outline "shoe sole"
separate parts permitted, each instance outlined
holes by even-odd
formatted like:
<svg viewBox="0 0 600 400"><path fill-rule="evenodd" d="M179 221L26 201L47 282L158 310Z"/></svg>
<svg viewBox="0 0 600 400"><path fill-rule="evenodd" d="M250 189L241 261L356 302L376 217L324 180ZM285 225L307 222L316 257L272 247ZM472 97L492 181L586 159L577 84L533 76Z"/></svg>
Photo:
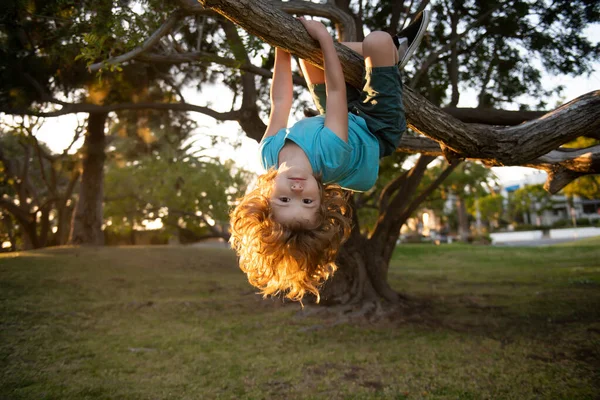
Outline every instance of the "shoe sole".
<svg viewBox="0 0 600 400"><path fill-rule="evenodd" d="M423 21L417 34L415 38L409 47L404 55L402 60L399 64L399 69L403 69L404 67L413 55L420 44L424 35L427 30L428 25L430 21L430 10L423 10Z"/></svg>

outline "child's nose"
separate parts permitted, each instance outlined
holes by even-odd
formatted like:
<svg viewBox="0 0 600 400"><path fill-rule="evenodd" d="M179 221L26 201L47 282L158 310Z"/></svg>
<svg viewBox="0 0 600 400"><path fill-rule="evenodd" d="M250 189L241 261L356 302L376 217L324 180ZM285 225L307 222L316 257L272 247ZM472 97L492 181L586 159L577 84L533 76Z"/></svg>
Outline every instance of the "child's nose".
<svg viewBox="0 0 600 400"><path fill-rule="evenodd" d="M301 192L303 189L302 185L299 183L293 183L291 186L291 190L295 192Z"/></svg>

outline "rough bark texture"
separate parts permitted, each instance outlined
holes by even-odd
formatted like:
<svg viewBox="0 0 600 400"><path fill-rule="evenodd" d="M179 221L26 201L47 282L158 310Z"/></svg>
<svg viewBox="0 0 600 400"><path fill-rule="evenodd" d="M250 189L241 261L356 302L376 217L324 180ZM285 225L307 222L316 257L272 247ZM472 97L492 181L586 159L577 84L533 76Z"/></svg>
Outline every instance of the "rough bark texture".
<svg viewBox="0 0 600 400"><path fill-rule="evenodd" d="M88 120L88 130L85 137L84 148L83 170L78 201L73 216L69 243L79 245L104 245L104 236L102 231L103 215L102 203L103 199L104 165L105 155L104 151L105 143L105 124L108 113L91 113Z"/></svg>

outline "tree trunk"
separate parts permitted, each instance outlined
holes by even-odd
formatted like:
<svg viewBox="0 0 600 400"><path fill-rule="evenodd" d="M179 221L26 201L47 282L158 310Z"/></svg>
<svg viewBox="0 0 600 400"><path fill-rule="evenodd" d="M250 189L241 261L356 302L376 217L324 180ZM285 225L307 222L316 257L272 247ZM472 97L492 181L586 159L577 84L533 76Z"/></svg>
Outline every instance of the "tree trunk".
<svg viewBox="0 0 600 400"><path fill-rule="evenodd" d="M57 231L54 240L55 244L59 246L67 244L69 239L70 229L69 225L71 220L68 216L72 215L72 209L65 205L58 207L57 212Z"/></svg>
<svg viewBox="0 0 600 400"><path fill-rule="evenodd" d="M422 156L403 179L398 179L387 186L389 200L385 200L385 210L378 223L372 235L368 238L361 235L358 220L354 212L354 226L350 238L341 248L336 261L339 270L321 289L321 300L324 305L365 303L383 300L392 303L397 303L408 298L396 291L388 284L388 276L389 264L392 258L401 227L417 208L445 179L457 166L451 164L439 177L420 193L414 196L428 164L433 161L435 157Z"/></svg>
<svg viewBox="0 0 600 400"><path fill-rule="evenodd" d="M60 200L56 202L58 223L57 230L54 238L56 245L64 245L68 243L70 234L73 211L73 207L70 201L73 195L73 193L80 177L80 173L76 168L71 174L68 186Z"/></svg>
<svg viewBox="0 0 600 400"><path fill-rule="evenodd" d="M388 268L391 258L391 253L385 251L387 243L375 243L361 235L355 228L350 239L343 245L338 254L336 262L338 269L332 278L328 280L320 290L322 305L335 305L342 304L347 305L379 301L383 300L392 303L396 303L407 298L396 291L388 284ZM383 255L387 252L387 257Z"/></svg>
<svg viewBox="0 0 600 400"><path fill-rule="evenodd" d="M29 250L39 248L37 234L37 224L35 221L35 215L33 215L29 221L25 222L21 221L21 226L23 234L22 238L23 240L23 250Z"/></svg>
<svg viewBox="0 0 600 400"><path fill-rule="evenodd" d="M468 216L464 199L460 194L457 198L456 203L458 219L460 241L466 243L467 243L470 235Z"/></svg>
<svg viewBox="0 0 600 400"><path fill-rule="evenodd" d="M338 269L332 278L328 280L320 290L321 300L322 305L348 305L379 301L382 299L394 303L404 298L387 284L387 269L389 260L381 256L379 251L373 249L370 240L361 235L358 230L354 229L350 238L339 251L336 261Z"/></svg>
<svg viewBox="0 0 600 400"><path fill-rule="evenodd" d="M104 238L102 230L103 216L102 204L103 200L103 172L105 156L104 150L105 142L105 135L104 128L108 113L90 113L88 121L88 130L85 137L84 148L83 170L78 201L74 211L69 244L104 245Z"/></svg>
<svg viewBox="0 0 600 400"><path fill-rule="evenodd" d="M48 246L48 239L50 231L50 212L51 206L46 206L41 209L40 218L40 230L38 240L38 245L40 248Z"/></svg>

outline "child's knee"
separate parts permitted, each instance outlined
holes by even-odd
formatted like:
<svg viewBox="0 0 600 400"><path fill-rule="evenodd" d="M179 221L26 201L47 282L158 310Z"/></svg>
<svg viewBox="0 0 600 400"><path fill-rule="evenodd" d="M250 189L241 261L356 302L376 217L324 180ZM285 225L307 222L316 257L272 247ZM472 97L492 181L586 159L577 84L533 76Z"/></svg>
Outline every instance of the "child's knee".
<svg viewBox="0 0 600 400"><path fill-rule="evenodd" d="M383 48L387 49L390 45L392 46L394 45L392 37L386 32L380 31L374 31L367 35L363 41L363 52L367 49L374 50L380 50Z"/></svg>
<svg viewBox="0 0 600 400"><path fill-rule="evenodd" d="M369 67L390 66L396 64L397 60L397 52L392 38L388 33L380 31L375 31L368 35L363 42L363 55L365 58L365 65Z"/></svg>

